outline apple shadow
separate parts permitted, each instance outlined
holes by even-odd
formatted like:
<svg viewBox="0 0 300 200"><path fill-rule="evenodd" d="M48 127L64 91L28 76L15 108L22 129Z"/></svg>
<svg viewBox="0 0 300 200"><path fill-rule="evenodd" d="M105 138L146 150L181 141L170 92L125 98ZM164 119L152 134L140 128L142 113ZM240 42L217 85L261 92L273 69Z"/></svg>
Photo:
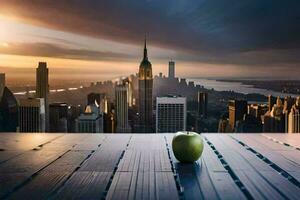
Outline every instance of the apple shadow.
<svg viewBox="0 0 300 200"><path fill-rule="evenodd" d="M200 177L201 171L202 159L200 158L199 160L193 163L185 163L175 162L175 166L177 173L179 177L180 183L184 190L183 192L186 199L192 199L196 198L203 197L201 190L201 188L199 182L198 177Z"/></svg>

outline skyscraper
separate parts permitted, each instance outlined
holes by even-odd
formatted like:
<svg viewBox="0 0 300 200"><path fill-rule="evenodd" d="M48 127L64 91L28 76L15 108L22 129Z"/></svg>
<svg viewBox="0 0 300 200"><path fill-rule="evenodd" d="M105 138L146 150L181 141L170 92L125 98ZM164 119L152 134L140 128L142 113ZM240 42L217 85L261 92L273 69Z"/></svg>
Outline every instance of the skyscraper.
<svg viewBox="0 0 300 200"><path fill-rule="evenodd" d="M207 118L207 113L208 97L208 93L202 92L198 92L197 98L198 114L199 117Z"/></svg>
<svg viewBox="0 0 300 200"><path fill-rule="evenodd" d="M49 131L49 99L48 101L49 95L49 91L48 74L49 74L46 62L39 62L38 68L36 70L36 98L42 98L44 99L45 109L45 113L46 131Z"/></svg>
<svg viewBox="0 0 300 200"><path fill-rule="evenodd" d="M87 96L87 105L94 104L96 103L97 105L101 105L101 104L105 97L105 94L103 93L92 93L94 92L90 93Z"/></svg>
<svg viewBox="0 0 300 200"><path fill-rule="evenodd" d="M237 120L238 121L244 120L243 119L245 114L247 114L247 101L243 100L230 100L229 103L229 123L231 131L234 132Z"/></svg>
<svg viewBox="0 0 300 200"><path fill-rule="evenodd" d="M123 84L126 84L127 86L127 96L128 106L131 107L133 106L133 83L131 78L129 77L127 78L123 80L122 79Z"/></svg>
<svg viewBox="0 0 300 200"><path fill-rule="evenodd" d="M276 98L274 96L270 95L268 95L268 108L269 112L271 112L273 105L276 104Z"/></svg>
<svg viewBox="0 0 300 200"><path fill-rule="evenodd" d="M45 108L44 99L42 98L29 98L27 99L20 99L19 112L19 131L22 132L45 132Z"/></svg>
<svg viewBox="0 0 300 200"><path fill-rule="evenodd" d="M186 97L169 96L167 97L157 97L156 100L156 132L159 133L174 133L178 131L185 131L186 129L187 114Z"/></svg>
<svg viewBox="0 0 300 200"><path fill-rule="evenodd" d="M130 132L130 129L128 121L128 104L129 106L128 100L128 96L129 86L128 82L124 82L126 81L123 82L115 87L115 99L116 103L115 103L117 122L117 128L116 132L119 133L126 133Z"/></svg>
<svg viewBox="0 0 300 200"><path fill-rule="evenodd" d="M224 114L219 121L218 128L218 133L228 133L233 132L229 129L231 129L229 124L229 120Z"/></svg>
<svg viewBox="0 0 300 200"><path fill-rule="evenodd" d="M175 78L175 62L174 61L170 61L169 64L169 73L168 77L171 78Z"/></svg>
<svg viewBox="0 0 300 200"><path fill-rule="evenodd" d="M296 102L292 107L291 110L289 114L288 121L288 133L300 133L300 97L297 97Z"/></svg>
<svg viewBox="0 0 300 200"><path fill-rule="evenodd" d="M146 39L145 41L144 48L144 56L139 68L139 121L139 132L144 133L149 133L153 132L152 114L153 110L152 105L153 79L152 70L152 66L148 59L146 43Z"/></svg>
<svg viewBox="0 0 300 200"><path fill-rule="evenodd" d="M5 80L5 74L0 74L0 132L14 132L17 130L18 122L18 104L16 99L12 92L6 87Z"/></svg>
<svg viewBox="0 0 300 200"><path fill-rule="evenodd" d="M283 133L285 130L285 119L283 111L283 105L282 100L278 97L276 101L276 104L273 105L272 110L267 112L264 116L263 131L264 132L276 132Z"/></svg>
<svg viewBox="0 0 300 200"><path fill-rule="evenodd" d="M285 133L288 133L289 132L288 128L289 130L289 125L288 127L289 121L289 115L291 111L292 107L295 102L295 99L290 96L286 96L284 99L283 106L283 111L285 122Z"/></svg>
<svg viewBox="0 0 300 200"><path fill-rule="evenodd" d="M6 85L5 82L5 74L4 73L0 73L0 97L2 97L4 89Z"/></svg>
<svg viewBox="0 0 300 200"><path fill-rule="evenodd" d="M64 132L68 132L68 105L65 103L53 103L49 105L49 131L52 132L59 132L63 133Z"/></svg>
<svg viewBox="0 0 300 200"><path fill-rule="evenodd" d="M103 133L103 115L100 110L99 107L94 104L90 105L88 105L85 110L84 113L81 114L76 121L76 132L81 133Z"/></svg>
<svg viewBox="0 0 300 200"><path fill-rule="evenodd" d="M252 105L248 105L248 113L253 116L257 118L259 120L261 120L261 118L268 110L268 105L264 104L250 104Z"/></svg>

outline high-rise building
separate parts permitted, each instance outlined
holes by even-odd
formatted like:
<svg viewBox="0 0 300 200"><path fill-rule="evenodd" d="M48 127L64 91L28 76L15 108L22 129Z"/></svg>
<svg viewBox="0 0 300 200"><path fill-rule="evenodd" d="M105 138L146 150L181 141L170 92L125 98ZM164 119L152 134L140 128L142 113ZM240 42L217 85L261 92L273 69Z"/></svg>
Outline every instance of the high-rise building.
<svg viewBox="0 0 300 200"><path fill-rule="evenodd" d="M106 95L103 93L89 93L87 96L87 105L95 104L100 105L101 105L101 104L103 101Z"/></svg>
<svg viewBox="0 0 300 200"><path fill-rule="evenodd" d="M284 133L285 131L285 117L283 111L283 105L282 100L278 97L276 101L276 104L273 105L271 112L269 111L264 115L263 126L263 132L273 132Z"/></svg>
<svg viewBox="0 0 300 200"><path fill-rule="evenodd" d="M257 118L259 120L261 120L261 118L268 110L268 105L262 104L250 104L252 105L248 105L248 113L253 116Z"/></svg>
<svg viewBox="0 0 300 200"><path fill-rule="evenodd" d="M76 123L76 132L81 133L103 133L103 115L98 106L94 104L90 105L88 105L83 113L77 118Z"/></svg>
<svg viewBox="0 0 300 200"><path fill-rule="evenodd" d="M45 109L45 113L46 131L49 131L49 91L48 74L49 74L46 62L39 62L38 67L36 70L36 98L42 98L44 99Z"/></svg>
<svg viewBox="0 0 300 200"><path fill-rule="evenodd" d="M139 88L138 86L139 94L139 132L144 133L149 133L153 132L153 122L152 117L153 109L152 105L153 79L152 70L152 66L148 59L146 43L146 39L145 41L144 50L144 56L139 68Z"/></svg>
<svg viewBox="0 0 300 200"><path fill-rule="evenodd" d="M292 107L288 117L288 133L300 133L300 97L297 97L296 102Z"/></svg>
<svg viewBox="0 0 300 200"><path fill-rule="evenodd" d="M127 85L128 89L127 90L127 96L128 106L131 107L133 106L133 82L131 78L132 77L129 77L127 78L123 80L122 79L122 83Z"/></svg>
<svg viewBox="0 0 300 200"><path fill-rule="evenodd" d="M50 132L59 132L64 133L68 132L68 105L65 103L53 103L49 105L49 121L50 129L49 127Z"/></svg>
<svg viewBox="0 0 300 200"><path fill-rule="evenodd" d="M69 107L68 105L67 120L67 124L68 128L67 132L70 133L75 133L76 131L76 121L79 116L82 112L82 107L80 105L76 106L74 106L70 105Z"/></svg>
<svg viewBox="0 0 300 200"><path fill-rule="evenodd" d="M16 132L18 125L18 104L16 99L12 92L5 86L5 74L0 74L0 132Z"/></svg>
<svg viewBox="0 0 300 200"><path fill-rule="evenodd" d="M207 118L207 114L208 98L208 93L202 92L198 92L197 98L198 114L199 117Z"/></svg>
<svg viewBox="0 0 300 200"><path fill-rule="evenodd" d="M156 132L159 133L174 133L178 131L186 131L187 113L186 97L169 96L167 97L157 97L156 100Z"/></svg>
<svg viewBox="0 0 300 200"><path fill-rule="evenodd" d="M243 120L241 120L236 123L235 132L238 133L258 133L262 132L262 124L259 118L258 118L254 116L249 114L245 114Z"/></svg>
<svg viewBox="0 0 300 200"><path fill-rule="evenodd" d="M170 61L169 64L169 73L168 77L172 79L175 78L175 62L174 61Z"/></svg>
<svg viewBox="0 0 300 200"><path fill-rule="evenodd" d="M268 95L268 110L270 113L272 109L274 104L276 104L276 98L273 96L272 95Z"/></svg>
<svg viewBox="0 0 300 200"><path fill-rule="evenodd" d="M288 127L289 121L289 115L291 111L292 107L295 102L295 99L290 96L286 96L284 99L283 106L283 111L285 122L285 133L288 133L289 132L288 128L289 130L289 125Z"/></svg>
<svg viewBox="0 0 300 200"><path fill-rule="evenodd" d="M129 106L128 100L128 96L129 86L128 82L123 82L115 87L115 103L116 119L117 127L116 132L119 133L129 133L131 130L129 126L128 119L128 104Z"/></svg>
<svg viewBox="0 0 300 200"><path fill-rule="evenodd" d="M221 116L223 117L219 120L218 129L218 133L229 133L231 132L230 128L231 129L229 124L229 120L228 117L224 116Z"/></svg>
<svg viewBox="0 0 300 200"><path fill-rule="evenodd" d="M19 131L22 132L45 132L45 125L46 127L45 118L45 106L44 99L42 98L30 98L26 99L20 99L19 103Z"/></svg>
<svg viewBox="0 0 300 200"><path fill-rule="evenodd" d="M286 112L290 112L292 107L295 102L295 99L290 96L286 96L284 99L283 109L285 109L282 111Z"/></svg>
<svg viewBox="0 0 300 200"><path fill-rule="evenodd" d="M243 100L230 100L229 103L229 123L231 131L234 132L235 128L237 122L243 120L245 114L247 114L247 101Z"/></svg>
<svg viewBox="0 0 300 200"><path fill-rule="evenodd" d="M112 103L110 103L108 107L109 107L108 112L106 113L104 113L104 132L107 133L116 133L116 116L114 108L112 108Z"/></svg>
<svg viewBox="0 0 300 200"><path fill-rule="evenodd" d="M136 100L137 102L138 96L138 77L134 75L131 75L128 77L130 85L129 86L130 91L129 100L129 107L135 107L137 103Z"/></svg>
<svg viewBox="0 0 300 200"><path fill-rule="evenodd" d="M2 97L4 90L4 89L6 85L5 78L5 74L4 73L0 73L0 97Z"/></svg>

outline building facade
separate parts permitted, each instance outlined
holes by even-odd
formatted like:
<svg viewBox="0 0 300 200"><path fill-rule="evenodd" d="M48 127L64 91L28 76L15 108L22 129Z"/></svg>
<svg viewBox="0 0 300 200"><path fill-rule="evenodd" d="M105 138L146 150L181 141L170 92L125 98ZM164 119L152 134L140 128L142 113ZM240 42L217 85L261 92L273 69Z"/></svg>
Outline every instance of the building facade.
<svg viewBox="0 0 300 200"><path fill-rule="evenodd" d="M274 96L270 95L268 95L268 110L270 113L273 107L276 103L276 98Z"/></svg>
<svg viewBox="0 0 300 200"><path fill-rule="evenodd" d="M238 121L242 121L244 119L244 115L247 114L247 105L248 107L247 101L243 100L230 100L229 103L229 123L231 132L234 132L236 125L236 124Z"/></svg>
<svg viewBox="0 0 300 200"><path fill-rule="evenodd" d="M45 129L48 133L49 129L49 84L48 79L49 71L47 67L47 63L45 62L39 62L38 67L36 70L36 98L42 98L44 99L45 111L45 115L46 129Z"/></svg>
<svg viewBox="0 0 300 200"><path fill-rule="evenodd" d="M15 97L11 91L6 87L5 78L5 74L0 74L0 132L16 132L18 125L18 103Z"/></svg>
<svg viewBox="0 0 300 200"><path fill-rule="evenodd" d="M87 96L87 105L95 104L99 105L103 104L102 103L105 98L105 94L103 93L89 93Z"/></svg>
<svg viewBox="0 0 300 200"><path fill-rule="evenodd" d="M103 133L103 115L98 106L94 105L88 105L83 113L77 118L76 123L76 132L79 133Z"/></svg>
<svg viewBox="0 0 300 200"><path fill-rule="evenodd" d="M0 73L0 97L2 97L4 91L5 85L6 87L5 74L4 73Z"/></svg>
<svg viewBox="0 0 300 200"><path fill-rule="evenodd" d="M51 103L49 106L49 131L52 132L57 132L64 133L68 132L68 105L65 103Z"/></svg>
<svg viewBox="0 0 300 200"><path fill-rule="evenodd" d="M284 109L283 105L282 100L278 97L276 101L276 104L274 104L270 112L269 111L264 115L263 126L263 132L267 132L284 133L285 131L285 121L286 123L285 116L283 110Z"/></svg>
<svg viewBox="0 0 300 200"><path fill-rule="evenodd" d="M289 114L288 121L288 133L300 133L300 97L297 97L296 102L292 107L291 110Z"/></svg>
<svg viewBox="0 0 300 200"><path fill-rule="evenodd" d="M175 77L175 62L174 61L170 61L169 64L169 69L168 73L169 71L168 77L172 79L176 78Z"/></svg>
<svg viewBox="0 0 300 200"><path fill-rule="evenodd" d="M186 99L185 97L180 97L172 96L174 97L169 96L171 97L157 97L156 100L156 133L164 133L168 132L170 133L174 133L178 131L185 131L186 129L187 110Z"/></svg>
<svg viewBox="0 0 300 200"><path fill-rule="evenodd" d="M252 105L248 105L248 111L249 115L251 115L255 117L260 120L261 120L262 116L267 112L268 112L268 105L262 104L250 104Z"/></svg>
<svg viewBox="0 0 300 200"><path fill-rule="evenodd" d="M116 131L118 133L127 133L131 132L131 130L128 121L128 106L129 108L128 97L129 86L128 82L123 82L115 87L115 104L116 118L116 122L117 126Z"/></svg>
<svg viewBox="0 0 300 200"><path fill-rule="evenodd" d="M138 86L139 94L139 105L138 103L139 109L139 132L144 133L152 133L153 131L153 118L152 120L153 110L152 103L153 83L152 66L148 59L147 49L146 45L146 41L145 39L144 54L143 59L140 65L139 70L139 88Z"/></svg>
<svg viewBox="0 0 300 200"><path fill-rule="evenodd" d="M202 92L198 92L197 99L198 115L198 117L207 118L207 114L208 100L208 93Z"/></svg>
<svg viewBox="0 0 300 200"><path fill-rule="evenodd" d="M19 104L19 132L45 132L46 125L45 118L45 103L43 98L29 98L27 99L20 99Z"/></svg>

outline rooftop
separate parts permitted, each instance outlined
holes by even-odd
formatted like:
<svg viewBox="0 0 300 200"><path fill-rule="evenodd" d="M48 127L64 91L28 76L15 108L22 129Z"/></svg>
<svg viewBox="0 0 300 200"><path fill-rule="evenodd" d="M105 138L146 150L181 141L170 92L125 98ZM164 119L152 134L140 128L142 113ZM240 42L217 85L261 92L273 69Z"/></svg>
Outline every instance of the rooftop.
<svg viewBox="0 0 300 200"><path fill-rule="evenodd" d="M180 164L173 156L171 145L173 134L30 134L2 133L0 137L0 199L138 199L255 199L299 199L300 191L300 134L207 134L202 134L205 142L205 148L202 156L195 164Z"/></svg>

